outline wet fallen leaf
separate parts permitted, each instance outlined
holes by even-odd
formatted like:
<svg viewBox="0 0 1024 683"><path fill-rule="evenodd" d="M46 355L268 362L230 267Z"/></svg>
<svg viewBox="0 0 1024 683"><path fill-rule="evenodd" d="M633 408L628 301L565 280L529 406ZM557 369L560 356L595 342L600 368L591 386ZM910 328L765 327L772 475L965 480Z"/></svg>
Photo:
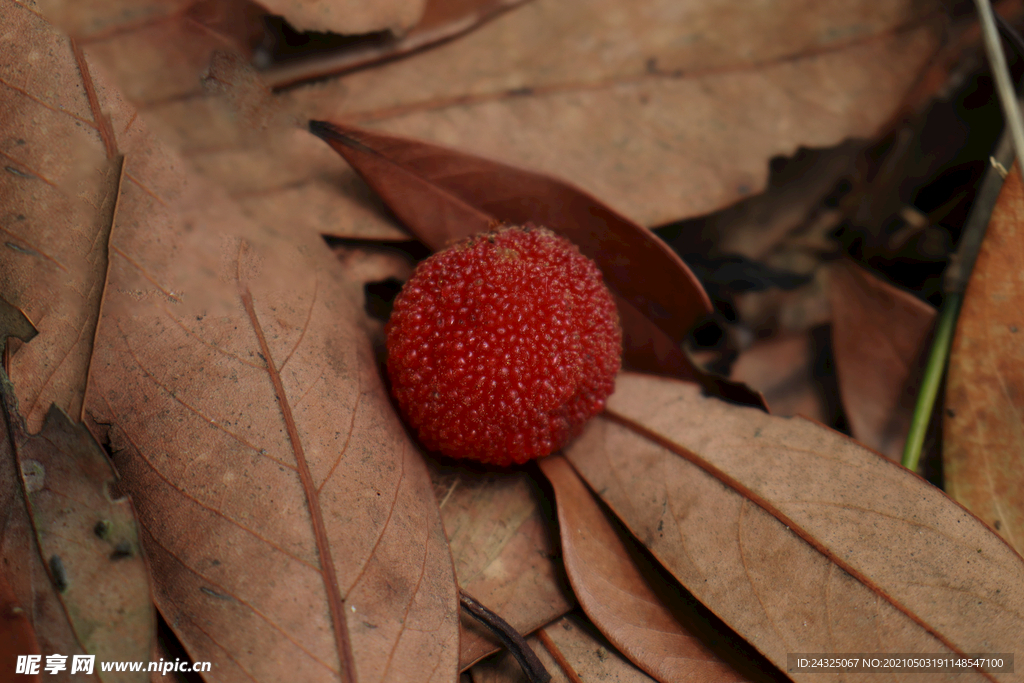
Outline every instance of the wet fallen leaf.
<svg viewBox="0 0 1024 683"><path fill-rule="evenodd" d="M767 178L767 159L800 146L827 147L847 138L871 136L887 123L939 45L942 6L935 2L807 6L796 0L778 0L756 6L648 0L625 9L611 0L595 3L536 0L504 14L471 33L424 53L274 96L280 107L301 119L344 120L449 145L574 181L645 226L709 212L761 190ZM214 31L197 30L190 16L159 22L117 21L96 3L75 2L73 12L111 17L94 30L89 22L63 23L64 0L48 12L111 70L130 100L146 111L152 125L206 175L224 186L256 219L351 237L401 238L401 231L384 215L371 213L345 189L353 184L317 147L286 127L263 130L258 138L238 124L233 108L204 95L201 80L212 53L230 46Z"/></svg>
<svg viewBox="0 0 1024 683"><path fill-rule="evenodd" d="M839 262L829 271L832 314L832 340L840 392L853 436L868 446L896 461L900 459L914 409L935 314L933 307L918 298L887 283L849 262Z"/></svg>
<svg viewBox="0 0 1024 683"><path fill-rule="evenodd" d="M527 472L491 472L433 464L432 470L436 491L460 586L522 633L530 633L561 616L572 608L574 599L564 580L547 511L540 504L541 497ZM464 615L462 621L460 668L464 669L499 648L493 635L472 618Z"/></svg>
<svg viewBox="0 0 1024 683"><path fill-rule="evenodd" d="M567 452L567 458L628 528L693 595L782 670L790 652L1015 652L1024 647L1024 560L978 520L924 480L842 436L800 418L780 418L701 396L698 387L669 379L626 374L619 378L605 417L599 418ZM973 673L969 678L1012 681L1012 675Z"/></svg>
<svg viewBox="0 0 1024 683"><path fill-rule="evenodd" d="M1024 401L1020 388L1024 382L1024 315L1024 263L1020 262L1024 240L1020 225L1024 215L1024 191L1016 165L1004 185L995 207L965 295L950 358L945 402L943 460L948 492L1003 536L1019 552L1024 553L1024 503L1020 495L1024 487L1024 423L1021 418Z"/></svg>
<svg viewBox="0 0 1024 683"><path fill-rule="evenodd" d="M452 565L426 469L387 401L357 309L328 249L318 237L298 241L252 227L214 187L190 179L181 161L153 140L133 111L94 72L99 111L110 112L117 150L125 155L124 178L111 231L109 268L89 376L86 411L90 427L109 441L118 468L136 506L153 572L157 604L195 661L214 661L213 680L367 680L383 677L450 680L457 670L457 611ZM38 37L48 32L37 15L11 2L2 7L5 19L26 21ZM33 86L32 68L69 78L62 62L29 61L21 83ZM67 40L51 30L44 45L54 54L71 54ZM42 290L50 284L39 277L21 286ZM55 117L73 115L53 106ZM105 141L93 133L93 146Z"/></svg>
<svg viewBox="0 0 1024 683"><path fill-rule="evenodd" d="M657 580L653 574L643 575L624 543L567 461L559 455L541 460L539 466L552 486L557 500L558 520L566 570L574 592L587 615L601 631L632 663L658 680L714 681L719 682L749 680L720 658L701 641L697 627L699 619L687 611L688 605L673 594L674 588Z"/></svg>

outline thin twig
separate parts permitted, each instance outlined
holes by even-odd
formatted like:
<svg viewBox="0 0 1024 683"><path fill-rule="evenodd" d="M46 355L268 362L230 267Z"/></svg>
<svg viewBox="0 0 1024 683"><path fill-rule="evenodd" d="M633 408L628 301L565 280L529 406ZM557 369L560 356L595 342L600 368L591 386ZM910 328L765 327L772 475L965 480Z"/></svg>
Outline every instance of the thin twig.
<svg viewBox="0 0 1024 683"><path fill-rule="evenodd" d="M997 90L1008 126L1012 134L1017 158L1024 161L1024 123L1010 76L991 5L989 0L975 0L981 22L982 34L987 54L992 70Z"/></svg>
<svg viewBox="0 0 1024 683"><path fill-rule="evenodd" d="M551 676L520 633L498 615L484 606L460 588L460 603L463 609L492 632L516 659L530 683L549 683Z"/></svg>

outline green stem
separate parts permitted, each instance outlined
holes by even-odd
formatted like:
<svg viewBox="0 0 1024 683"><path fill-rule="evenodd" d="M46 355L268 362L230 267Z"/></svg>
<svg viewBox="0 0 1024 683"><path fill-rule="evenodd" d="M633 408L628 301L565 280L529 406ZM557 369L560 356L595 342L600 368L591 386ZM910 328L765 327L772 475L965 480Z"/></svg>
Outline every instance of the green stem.
<svg viewBox="0 0 1024 683"><path fill-rule="evenodd" d="M941 306L938 323L923 378L901 461L903 466L913 471L917 470L921 455L925 437L945 370L963 297L960 292L947 294Z"/></svg>

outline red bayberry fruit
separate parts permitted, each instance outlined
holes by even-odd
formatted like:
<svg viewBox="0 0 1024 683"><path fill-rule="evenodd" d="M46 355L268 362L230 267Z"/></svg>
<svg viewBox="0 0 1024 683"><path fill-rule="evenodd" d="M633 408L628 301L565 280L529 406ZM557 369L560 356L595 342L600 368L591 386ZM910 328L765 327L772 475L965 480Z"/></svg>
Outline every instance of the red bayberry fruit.
<svg viewBox="0 0 1024 683"><path fill-rule="evenodd" d="M497 465L509 465L548 455L580 433L585 422L600 411L612 391L621 356L621 334L615 305L597 266L568 241L543 228L529 226L504 228L467 239L422 261L399 295L386 328L387 364L392 391L405 418L425 446L454 458L466 458Z"/></svg>

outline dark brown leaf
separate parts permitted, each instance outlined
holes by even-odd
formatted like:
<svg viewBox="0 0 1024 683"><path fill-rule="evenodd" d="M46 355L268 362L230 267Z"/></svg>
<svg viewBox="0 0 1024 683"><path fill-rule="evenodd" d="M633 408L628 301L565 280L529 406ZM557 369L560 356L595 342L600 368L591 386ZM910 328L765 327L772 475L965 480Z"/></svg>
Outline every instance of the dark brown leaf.
<svg viewBox="0 0 1024 683"><path fill-rule="evenodd" d="M659 581L653 573L642 574L625 545L568 462L561 455L540 460L539 466L555 490L563 554L567 573L575 594L587 615L626 658L659 681L725 682L749 680L733 669L702 642L695 627L699 620L668 584Z"/></svg>
<svg viewBox="0 0 1024 683"><path fill-rule="evenodd" d="M0 390L5 398L0 398L0 522L0 556L3 560L3 575L11 591L10 602L24 607L24 614L37 642L38 653L60 653L69 656L86 654L70 625L63 605L40 553L28 511L17 454L19 435L24 436L24 426L20 417L3 408L13 394L5 372L0 372ZM26 343L36 335L36 331L22 313L0 298L0 349L16 337ZM69 681L66 670L53 680ZM26 652L13 652L15 656Z"/></svg>
<svg viewBox="0 0 1024 683"><path fill-rule="evenodd" d="M710 311L710 303L699 282L675 253L649 231L632 222L580 189L557 179L427 143L336 124L311 121L310 128L350 163L414 234L435 250L494 226L495 222L520 225L530 222L548 227L571 240L602 269L609 286L675 339L682 339L696 321ZM635 277L638 268L643 268L644 278Z"/></svg>
<svg viewBox="0 0 1024 683"><path fill-rule="evenodd" d="M1024 419L1024 261L1024 193L1017 164L1007 178L989 224L964 299L950 358L944 421L943 461L948 492L993 528L1019 552L1024 553Z"/></svg>
<svg viewBox="0 0 1024 683"><path fill-rule="evenodd" d="M6 567L0 573L0 671L11 673L17 671L18 656L34 655L39 656L41 652L34 630L25 610L18 601L6 577ZM40 673L30 675L27 674L21 679L27 683L39 683Z"/></svg>
<svg viewBox="0 0 1024 683"><path fill-rule="evenodd" d="M832 340L840 391L853 436L863 443L896 461L900 460L915 405L935 314L931 306L910 294L882 281L850 262L840 262L830 269L830 295L832 310Z"/></svg>
<svg viewBox="0 0 1024 683"><path fill-rule="evenodd" d="M149 575L139 539L139 532L129 499L111 500L109 491L116 478L104 452L81 424L73 424L62 410L52 406L38 435L28 435L20 425L8 384L0 387L6 420L17 455L39 553L46 565L77 640L83 651L96 656L97 662L148 660L156 627L155 612L150 594ZM145 681L148 677L145 672L116 674L99 673L101 680Z"/></svg>
<svg viewBox="0 0 1024 683"><path fill-rule="evenodd" d="M968 512L919 477L842 436L800 418L781 418L700 395L698 387L669 379L628 375L620 376L605 417L599 417L567 452L569 460L633 533L681 583L775 665L785 670L789 652L1015 652L1024 646L1024 560ZM1012 675L973 673L968 678L1013 681Z"/></svg>

